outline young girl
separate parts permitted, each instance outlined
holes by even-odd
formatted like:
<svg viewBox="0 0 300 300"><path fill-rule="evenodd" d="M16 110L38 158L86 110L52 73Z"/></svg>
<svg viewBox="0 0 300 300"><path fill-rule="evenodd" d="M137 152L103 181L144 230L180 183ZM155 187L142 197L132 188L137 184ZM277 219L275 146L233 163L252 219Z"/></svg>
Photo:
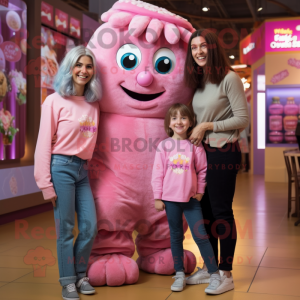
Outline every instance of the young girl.
<svg viewBox="0 0 300 300"><path fill-rule="evenodd" d="M218 244L220 240L220 260L219 269L223 272L222 283L218 290L222 293L234 289L233 277L231 273L236 243L236 226L232 206L236 183L236 177L241 160L241 153L238 143L238 139L241 131L248 126L248 112L246 99L242 83L238 75L232 70L224 49L221 45L216 34L206 29L201 29L194 32L190 37L185 65L185 76L186 84L195 90L192 105L197 118L197 125L193 130L189 138L191 142L196 146L203 144L207 155L207 162L209 166L206 178L207 184L205 193L201 202L204 219L208 221L205 225L216 259L218 256ZM200 277L207 276L206 266L193 275L194 285Z"/></svg>
<svg viewBox="0 0 300 300"><path fill-rule="evenodd" d="M99 106L98 101L101 96L101 87L96 67L96 61L91 51L82 46L78 46L69 51L62 63L56 76L54 86L56 92L47 97L42 106L42 110L39 134L35 154L35 164L34 175L38 186L42 191L45 200L49 200L53 203L57 238L57 254L60 277L59 281L62 286L62 297L66 300L72 300L79 299L77 291L83 294L92 294L96 292L88 282L86 275L87 266L93 242L97 232L96 219L96 211L88 177L87 160L91 159L96 142L98 129L99 115ZM73 248L73 230L75 223L75 210L77 214L79 233ZM52 146L52 139L54 135L58 136L56 142Z"/></svg>
<svg viewBox="0 0 300 300"><path fill-rule="evenodd" d="M196 243L207 266L210 277L210 284L205 290L206 293L214 294L221 282L218 268L215 259L213 251L205 230L200 202L203 196L206 184L206 170L207 168L206 155L203 147L196 147L188 140L188 136L195 124L194 119L194 115L186 105L177 103L171 106L166 115L164 124L166 132L170 138L163 141L159 144L156 152L154 165L158 167L153 169L152 178L152 184L155 201L155 207L157 211L161 211L166 210L170 230L171 242L171 249L174 262L174 267L176 272L175 281L171 287L171 291L182 291L186 284L183 260L183 238L184 234L183 229L182 214L184 214L192 233L193 238ZM208 282L207 278L201 283Z"/></svg>

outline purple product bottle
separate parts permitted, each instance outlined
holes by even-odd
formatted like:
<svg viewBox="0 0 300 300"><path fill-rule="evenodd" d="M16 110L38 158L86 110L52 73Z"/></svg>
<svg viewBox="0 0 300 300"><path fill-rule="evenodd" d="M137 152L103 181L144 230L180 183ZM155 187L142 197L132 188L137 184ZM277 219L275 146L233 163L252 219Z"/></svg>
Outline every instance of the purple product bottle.
<svg viewBox="0 0 300 300"><path fill-rule="evenodd" d="M292 115L296 116L298 113L298 107L295 103L294 101L294 97L288 97L287 99L287 103L284 107L284 111L285 115Z"/></svg>
<svg viewBox="0 0 300 300"><path fill-rule="evenodd" d="M283 126L282 127L283 120L281 115L270 115L269 118L269 129L272 131L281 131Z"/></svg>
<svg viewBox="0 0 300 300"><path fill-rule="evenodd" d="M270 142L275 143L282 143L283 139L283 133L279 131L272 131L270 132L269 133L269 138Z"/></svg>
<svg viewBox="0 0 300 300"><path fill-rule="evenodd" d="M272 99L272 103L269 107L269 114L274 115L279 115L283 113L283 106L280 102L280 98L278 97L273 97Z"/></svg>

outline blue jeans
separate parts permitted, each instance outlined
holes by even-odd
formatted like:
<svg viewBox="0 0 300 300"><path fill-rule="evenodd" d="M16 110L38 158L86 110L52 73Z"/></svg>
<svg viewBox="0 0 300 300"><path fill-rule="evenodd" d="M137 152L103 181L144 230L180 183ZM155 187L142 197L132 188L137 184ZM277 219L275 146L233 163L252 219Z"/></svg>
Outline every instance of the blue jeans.
<svg viewBox="0 0 300 300"><path fill-rule="evenodd" d="M63 286L73 283L85 276L94 239L97 233L97 228L96 211L94 201L89 182L88 173L86 166L86 161L81 159L76 156L55 155L51 156L51 179L57 196L56 205L54 211L57 239L57 254L60 278L58 282ZM79 233L74 246L73 245L74 236L73 231L75 223L75 210L77 214Z"/></svg>
<svg viewBox="0 0 300 300"><path fill-rule="evenodd" d="M204 261L210 274L214 273L218 271L218 267L215 259L213 250L205 230L200 202L191 197L189 202L179 202L163 201L164 203L170 230L171 242L171 249L174 262L174 267L175 271L184 271L184 266L183 259L184 255L183 248L183 240L184 236L182 214L184 214L191 231L194 240L198 247Z"/></svg>

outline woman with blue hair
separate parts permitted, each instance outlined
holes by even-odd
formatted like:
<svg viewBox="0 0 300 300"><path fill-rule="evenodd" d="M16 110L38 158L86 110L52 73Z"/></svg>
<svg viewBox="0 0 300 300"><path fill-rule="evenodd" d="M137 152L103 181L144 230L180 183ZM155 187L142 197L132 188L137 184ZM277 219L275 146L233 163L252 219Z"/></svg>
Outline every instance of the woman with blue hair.
<svg viewBox="0 0 300 300"><path fill-rule="evenodd" d="M60 277L59 281L62 286L62 297L66 300L80 299L77 292L84 294L92 294L96 292L89 283L86 274L89 258L93 242L97 232L95 205L89 182L87 167L87 160L91 159L96 144L100 111L98 101L101 97L101 87L95 58L91 51L83 46L77 46L68 52L63 61L55 78L54 87L56 92L48 96L43 104L38 139L35 154L35 162L34 175L38 186L42 191L45 200L49 200L53 203L57 238L57 254ZM77 214L79 234L73 247L75 217L75 210ZM52 145L54 134L57 138L56 142Z"/></svg>

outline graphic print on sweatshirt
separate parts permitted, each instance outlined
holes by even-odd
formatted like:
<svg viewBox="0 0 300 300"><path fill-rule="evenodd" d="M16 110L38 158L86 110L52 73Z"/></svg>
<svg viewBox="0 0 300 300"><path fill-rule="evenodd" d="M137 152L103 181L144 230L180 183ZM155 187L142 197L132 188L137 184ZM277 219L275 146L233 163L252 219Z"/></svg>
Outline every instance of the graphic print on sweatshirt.
<svg viewBox="0 0 300 300"><path fill-rule="evenodd" d="M169 157L168 168L169 169L171 169L174 173L179 174L183 174L184 172L189 170L190 166L190 158L185 155L183 155L178 153L174 155Z"/></svg>
<svg viewBox="0 0 300 300"><path fill-rule="evenodd" d="M81 136L83 136L86 138L90 138L96 133L97 127L95 126L95 122L92 118L87 116L88 115L82 115L82 117L77 120L80 122L80 128Z"/></svg>

